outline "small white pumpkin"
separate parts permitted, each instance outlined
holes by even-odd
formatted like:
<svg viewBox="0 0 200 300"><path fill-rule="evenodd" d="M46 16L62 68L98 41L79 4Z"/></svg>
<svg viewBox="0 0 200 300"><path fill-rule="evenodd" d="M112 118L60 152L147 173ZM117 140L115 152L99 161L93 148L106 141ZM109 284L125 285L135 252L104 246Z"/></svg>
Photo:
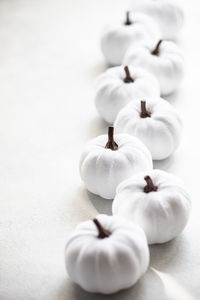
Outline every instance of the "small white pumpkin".
<svg viewBox="0 0 200 300"><path fill-rule="evenodd" d="M98 215L96 219L83 222L78 225L75 231L68 240L65 250L65 259L67 272L73 281L89 292L108 294L114 293L120 290L128 288L135 284L140 277L146 272L149 264L149 251L146 237L142 229L136 225L126 221L122 218L104 215Z"/></svg>
<svg viewBox="0 0 200 300"><path fill-rule="evenodd" d="M132 8L134 12L141 12L153 18L154 21L156 21L161 31L163 39L167 39L172 40L177 39L178 36L183 25L184 19L184 13L182 5L176 0L133 0Z"/></svg>
<svg viewBox="0 0 200 300"><path fill-rule="evenodd" d="M156 46L137 46L139 47L132 46L128 49L125 55L123 60L123 64L128 65L133 65L133 67L141 67L145 69L154 75L158 79L160 86L161 95L167 95L175 91L179 85L182 79L184 70L184 61L180 50L176 44L172 41L160 40Z"/></svg>
<svg viewBox="0 0 200 300"><path fill-rule="evenodd" d="M182 182L178 178L173 175L160 170L152 170L151 172L145 173L141 173L123 182L118 186L115 199L114 198L112 209L114 215L121 216L137 224L143 228L146 234L149 244L162 243L169 241L179 235L186 225L189 217L191 205L190 197L185 190Z"/></svg>
<svg viewBox="0 0 200 300"><path fill-rule="evenodd" d="M117 133L125 133L129 134L138 138L144 143L151 153L154 160L159 160L164 159L171 155L177 148L180 144L181 136L182 123L178 113L167 101L160 98L157 98L153 100L152 99L132 101L120 111L117 117L114 125Z"/></svg>
<svg viewBox="0 0 200 300"><path fill-rule="evenodd" d="M117 185L126 179L141 171L152 169L152 160L150 152L142 142L136 138L126 134L121 134L113 136L114 127L108 127L108 135L103 135L99 136L88 143L83 152L80 161L80 175L85 184L86 188L91 192L107 199L113 199L115 195Z"/></svg>
<svg viewBox="0 0 200 300"><path fill-rule="evenodd" d="M140 44L148 45L152 43L156 43L159 38L161 38L161 34L159 29L155 22L150 18L143 14L139 13L134 14L127 12L127 16L125 20L116 24L106 26L103 31L101 39L101 48L106 60L108 64L115 65L121 65L123 57L128 48L131 44L135 45Z"/></svg>
<svg viewBox="0 0 200 300"><path fill-rule="evenodd" d="M99 76L97 80L96 87L96 91L95 102L97 110L103 119L107 122L111 124L114 122L116 117L118 113L126 104L132 100L137 99L150 98L148 97L156 98L160 96L160 91L158 82L155 76L140 68L134 68L126 66L117 66L109 69Z"/></svg>

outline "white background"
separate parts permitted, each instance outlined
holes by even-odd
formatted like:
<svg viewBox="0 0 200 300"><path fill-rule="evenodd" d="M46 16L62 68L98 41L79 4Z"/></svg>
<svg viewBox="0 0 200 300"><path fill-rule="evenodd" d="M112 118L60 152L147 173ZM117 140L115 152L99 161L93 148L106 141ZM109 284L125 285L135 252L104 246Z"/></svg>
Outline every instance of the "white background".
<svg viewBox="0 0 200 300"><path fill-rule="evenodd" d="M118 0L0 0L0 7L0 300L13 299L18 300L39 299L43 300L93 300L106 299L127 300L131 299L142 300L191 300L200 299L200 199L199 195L200 185L200 149L199 136L200 114L200 13L199 0L182 1L186 11L186 23L179 42L186 59L186 67L185 78L178 92L170 97L169 101L178 109L184 120L184 129L182 143L177 152L170 158L154 165L179 176L184 180L192 197L193 209L190 221L184 233L177 239L167 244L151 247L151 261L149 270L141 280L131 289L110 297L89 294L72 284L65 271L63 251L67 237L79 222L93 217L98 213L111 213L111 201L107 201L87 193L79 177L78 162L82 148L89 139L106 132L106 124L98 117L93 103L94 93L93 89L96 76L105 69L104 61L99 48L99 37L101 28L107 23L123 14L127 8L130 1Z"/></svg>

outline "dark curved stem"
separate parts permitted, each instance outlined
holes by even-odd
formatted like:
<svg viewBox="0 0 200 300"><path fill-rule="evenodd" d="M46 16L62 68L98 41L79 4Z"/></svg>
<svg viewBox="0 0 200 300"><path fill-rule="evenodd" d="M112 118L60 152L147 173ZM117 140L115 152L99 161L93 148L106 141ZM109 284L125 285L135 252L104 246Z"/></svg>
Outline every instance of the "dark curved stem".
<svg viewBox="0 0 200 300"><path fill-rule="evenodd" d="M140 114L141 118L144 118L151 117L151 112L146 109L146 101L141 101L141 113Z"/></svg>
<svg viewBox="0 0 200 300"><path fill-rule="evenodd" d="M114 128L113 126L109 126L108 129L108 141L105 147L105 148L113 150L113 151L118 149L118 145L117 144L114 140Z"/></svg>
<svg viewBox="0 0 200 300"><path fill-rule="evenodd" d="M126 13L126 20L124 24L127 25L131 25L132 23L130 20L130 14L129 16L130 12L128 10Z"/></svg>
<svg viewBox="0 0 200 300"><path fill-rule="evenodd" d="M154 192L152 191L156 192L158 189L158 187L154 185L152 180L150 176L145 176L144 179L145 180L147 184L144 188L144 192L147 193Z"/></svg>
<svg viewBox="0 0 200 300"><path fill-rule="evenodd" d="M130 83L135 81L134 80L131 76L130 73L128 66L125 66L124 68L126 76L124 79L125 84L126 83Z"/></svg>
<svg viewBox="0 0 200 300"><path fill-rule="evenodd" d="M95 218L94 220L93 218L93 221L97 227L99 234L98 233L98 238L102 239L105 238L109 237L110 236L110 232L103 227L99 221Z"/></svg>
<svg viewBox="0 0 200 300"><path fill-rule="evenodd" d="M161 41L160 39L155 48L151 53L153 55L159 56L160 52L160 44L162 43L162 39Z"/></svg>

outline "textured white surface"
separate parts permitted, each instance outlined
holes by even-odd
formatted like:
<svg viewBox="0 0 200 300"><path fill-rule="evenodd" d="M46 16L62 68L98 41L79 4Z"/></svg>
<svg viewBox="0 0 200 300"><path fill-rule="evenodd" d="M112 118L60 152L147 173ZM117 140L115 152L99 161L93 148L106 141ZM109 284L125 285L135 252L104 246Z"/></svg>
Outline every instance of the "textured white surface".
<svg viewBox="0 0 200 300"><path fill-rule="evenodd" d="M200 25L200 9L198 0L182 1L186 8L186 24L179 43L183 50L187 62L185 78L178 92L170 97L170 101L180 112L184 121L184 128L182 144L176 153L169 159L154 165L180 176L187 185L193 199L193 210L188 227L178 239L164 245L151 247L151 258L150 269L135 287L110 297L89 294L72 284L65 272L64 263L64 248L68 234L72 232L76 224L99 213L111 213L111 202L103 200L86 192L79 176L78 167L79 156L86 142L97 135L106 132L106 126L97 115L93 101L93 86L96 76L105 69L98 42L100 31L103 25L109 22L110 15L119 17L126 9L130 1L120 0L70 0L0 0L0 7L0 299L5 300L99 300L103 299L126 300L132 299L143 300L198 300L200 296L199 280L200 276L200 227L199 174L200 160L199 125L200 95L199 69L200 37L198 33Z"/></svg>

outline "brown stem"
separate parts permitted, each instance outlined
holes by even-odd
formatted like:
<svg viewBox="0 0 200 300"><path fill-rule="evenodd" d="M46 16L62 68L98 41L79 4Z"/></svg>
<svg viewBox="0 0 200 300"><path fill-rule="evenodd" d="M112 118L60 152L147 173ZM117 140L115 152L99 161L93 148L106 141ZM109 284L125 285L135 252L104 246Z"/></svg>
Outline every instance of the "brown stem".
<svg viewBox="0 0 200 300"><path fill-rule="evenodd" d="M162 39L161 41L160 39L155 48L151 53L153 55L159 56L160 52L160 44L162 43Z"/></svg>
<svg viewBox="0 0 200 300"><path fill-rule="evenodd" d="M113 151L118 149L118 145L117 144L114 140L114 128L113 126L109 126L108 129L108 141L105 147L105 148L113 150Z"/></svg>
<svg viewBox="0 0 200 300"><path fill-rule="evenodd" d="M128 66L125 66L124 68L126 76L124 79L125 84L126 83L130 83L135 81L134 80L131 76L130 73Z"/></svg>
<svg viewBox="0 0 200 300"><path fill-rule="evenodd" d="M151 112L146 109L146 101L141 101L141 113L140 114L141 118L144 118L151 117Z"/></svg>
<svg viewBox="0 0 200 300"><path fill-rule="evenodd" d="M144 188L144 192L147 193L152 192L154 191L155 193L158 189L158 187L154 185L152 180L150 176L145 176L144 179L145 180L147 184Z"/></svg>
<svg viewBox="0 0 200 300"><path fill-rule="evenodd" d="M98 229L99 235L98 233L98 238L102 239L105 238L109 237L110 236L110 232L103 227L99 221L95 218L94 220L93 218L93 221L97 227Z"/></svg>
<svg viewBox="0 0 200 300"><path fill-rule="evenodd" d="M130 13L128 10L126 13L126 20L124 24L127 25L131 25L132 23L130 19Z"/></svg>

